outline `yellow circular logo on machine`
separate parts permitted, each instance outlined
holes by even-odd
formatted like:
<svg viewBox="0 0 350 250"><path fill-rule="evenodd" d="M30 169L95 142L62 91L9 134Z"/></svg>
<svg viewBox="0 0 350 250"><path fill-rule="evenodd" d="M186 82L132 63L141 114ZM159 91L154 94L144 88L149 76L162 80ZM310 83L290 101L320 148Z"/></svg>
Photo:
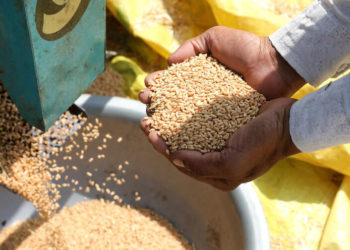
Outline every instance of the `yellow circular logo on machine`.
<svg viewBox="0 0 350 250"><path fill-rule="evenodd" d="M35 18L37 29L41 37L46 40L53 41L58 39L62 37L73 29L77 24L82 17L88 6L90 0L38 0L37 2Z"/></svg>

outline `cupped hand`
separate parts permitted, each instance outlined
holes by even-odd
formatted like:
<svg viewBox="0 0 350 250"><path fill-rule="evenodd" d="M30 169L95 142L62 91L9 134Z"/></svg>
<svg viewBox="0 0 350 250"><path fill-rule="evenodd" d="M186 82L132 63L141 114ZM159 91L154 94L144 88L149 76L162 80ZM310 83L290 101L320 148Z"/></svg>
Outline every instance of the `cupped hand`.
<svg viewBox="0 0 350 250"><path fill-rule="evenodd" d="M177 63L201 53L208 53L229 68L243 76L247 83L271 100L262 106L257 117L236 131L230 138L224 151L204 154L196 151L183 150L168 154L167 147L164 141L154 132L150 133L146 118L141 123L141 127L145 132L154 148L169 159L180 171L196 179L210 184L222 190L232 190L240 184L254 179L266 172L273 164L282 159L299 151L292 142L289 132L289 114L291 106L296 100L288 98L279 98L289 96L302 86L305 82L274 49L268 38L259 37L251 33L223 27L214 27L201 35L186 42L175 52L168 59L169 64ZM140 93L140 100L146 104L150 103L150 91L146 89ZM146 87L153 76L162 72L155 72L146 78Z"/></svg>
<svg viewBox="0 0 350 250"><path fill-rule="evenodd" d="M141 122L141 126L155 149L166 157L182 172L200 181L205 182L219 189L226 191L236 188L239 184L250 181L262 175L278 161L288 156L300 152L293 143L289 133L289 115L292 104L297 100L289 98L278 98L264 104L261 108L257 117L236 131L229 139L226 148L222 151L203 154L197 151L180 150L170 154L167 153L167 147L164 141L158 136L156 132L149 132L146 118Z"/></svg>

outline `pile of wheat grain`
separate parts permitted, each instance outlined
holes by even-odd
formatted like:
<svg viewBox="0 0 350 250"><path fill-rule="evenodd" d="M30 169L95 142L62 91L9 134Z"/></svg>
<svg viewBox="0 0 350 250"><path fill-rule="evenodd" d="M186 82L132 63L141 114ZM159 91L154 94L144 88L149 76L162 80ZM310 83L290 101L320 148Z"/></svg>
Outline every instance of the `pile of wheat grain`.
<svg viewBox="0 0 350 250"><path fill-rule="evenodd" d="M63 208L60 212L47 219L43 218L38 218L17 224L4 230L0 235L0 249L125 249L129 250L150 249L154 250L159 249L170 249L174 250L189 249L193 249L185 238L167 221L150 210L145 209L119 205L115 203L101 200L94 200L92 201L79 203L72 207Z"/></svg>
<svg viewBox="0 0 350 250"><path fill-rule="evenodd" d="M264 96L252 88L239 76L219 63L217 60L204 54L201 54L169 67L164 73L157 75L154 80L149 82L151 93L151 102L147 110L152 117L146 122L151 127L151 131L156 131L164 140L168 146L171 152L184 149L191 150L195 150L205 153L215 151L221 151L225 146L228 139L234 132L252 119L257 115L259 108L266 100Z"/></svg>

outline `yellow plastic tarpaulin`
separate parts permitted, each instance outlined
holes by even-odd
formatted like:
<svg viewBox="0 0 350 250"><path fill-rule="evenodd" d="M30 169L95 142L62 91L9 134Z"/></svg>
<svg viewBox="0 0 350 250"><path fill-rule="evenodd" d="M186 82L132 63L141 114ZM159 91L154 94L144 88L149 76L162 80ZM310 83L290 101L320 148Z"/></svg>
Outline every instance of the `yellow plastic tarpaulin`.
<svg viewBox="0 0 350 250"><path fill-rule="evenodd" d="M261 200L268 221L273 249L350 249L349 229L350 221L349 210L350 181L347 176L339 189L339 176L336 172L350 176L350 145L341 145L309 154L303 153L278 163L265 175L254 181L254 186ZM165 58L177 49L184 41L201 33L214 25L222 25L249 31L260 35L267 36L285 24L310 4L312 0L107 0L107 6L114 16L136 37L140 38L158 53ZM129 81L129 89L124 90L132 97L136 97L146 74L129 61L128 65L141 77L132 77L133 81ZM300 98L316 89L309 85L306 85L293 96ZM125 62L126 58L120 58Z"/></svg>
<svg viewBox="0 0 350 250"><path fill-rule="evenodd" d="M350 216L350 177L346 176L337 194L330 213L327 225L325 228L320 244L320 249L327 250L350 249L350 232L349 228Z"/></svg>
<svg viewBox="0 0 350 250"><path fill-rule="evenodd" d="M280 27L288 23L290 19L294 17L298 14L310 4L313 0L234 0L208 0L218 24L228 27L249 31L257 34L263 36L269 35L275 31Z"/></svg>
<svg viewBox="0 0 350 250"><path fill-rule="evenodd" d="M181 45L183 41L199 34L216 24L215 18L208 3L205 1L191 0L187 1L181 0L107 0L107 6L114 16L135 36L141 38L151 47L160 54L166 58Z"/></svg>
<svg viewBox="0 0 350 250"><path fill-rule="evenodd" d="M111 60L111 66L112 68L120 73L124 80L124 84L123 84L122 88L125 94L131 98L136 99L138 98L138 94L141 90L145 88L144 80L147 74L141 69L135 61L131 59L124 56L117 56Z"/></svg>
<svg viewBox="0 0 350 250"><path fill-rule="evenodd" d="M253 182L254 186L263 205L270 231L271 245L271 249L305 249L310 250L318 248L319 242L329 214L335 194L336 194L341 180L341 176L331 170L320 168L298 160L292 159L286 159L278 163L269 171L264 175Z"/></svg>

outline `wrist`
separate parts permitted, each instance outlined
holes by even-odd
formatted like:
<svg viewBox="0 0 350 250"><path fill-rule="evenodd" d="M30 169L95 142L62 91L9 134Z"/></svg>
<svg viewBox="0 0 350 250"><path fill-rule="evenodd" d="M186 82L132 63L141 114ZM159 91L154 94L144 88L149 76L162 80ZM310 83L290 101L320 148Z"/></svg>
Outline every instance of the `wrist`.
<svg viewBox="0 0 350 250"><path fill-rule="evenodd" d="M282 151L281 153L283 157L284 158L294 154L300 153L301 152L295 145L291 137L290 132L290 122L289 124L290 118L290 113L292 106L297 100L295 99L290 98L286 99L286 103L284 106L282 111L283 113L282 118L283 116L282 127L282 136L281 140L282 144L281 147Z"/></svg>
<svg viewBox="0 0 350 250"><path fill-rule="evenodd" d="M279 97L289 97L294 94L297 90L303 86L306 82L297 72L280 54L275 48L272 43L268 37L263 37L262 39L264 44L265 44L267 56L265 57L267 61L266 63L270 69L270 75L279 80L281 87L282 90Z"/></svg>

